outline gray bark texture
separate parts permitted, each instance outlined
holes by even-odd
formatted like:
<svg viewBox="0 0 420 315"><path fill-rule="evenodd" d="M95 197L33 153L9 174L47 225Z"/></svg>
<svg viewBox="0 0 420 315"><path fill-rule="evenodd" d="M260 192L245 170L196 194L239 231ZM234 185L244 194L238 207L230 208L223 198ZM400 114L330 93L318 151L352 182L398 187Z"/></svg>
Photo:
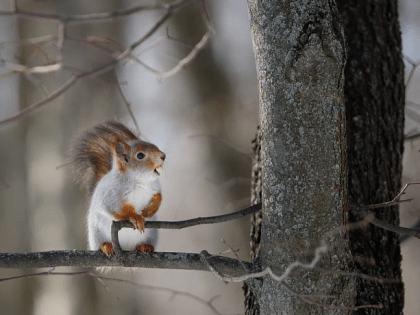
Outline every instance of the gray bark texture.
<svg viewBox="0 0 420 315"><path fill-rule="evenodd" d="M252 158L252 172L251 201L252 205L261 203L262 197L262 185L261 162L261 146L258 137L258 130L256 137L253 141L252 146L253 155ZM259 211L251 215L251 229L250 233L251 239L251 259L255 269L259 267L259 253L261 241L261 233L262 211ZM251 287L245 282L243 287L245 298L245 315L260 315L260 310L258 301Z"/></svg>
<svg viewBox="0 0 420 315"><path fill-rule="evenodd" d="M262 268L270 266L277 275L281 274L292 261L310 262L322 238L328 243L329 251L316 267L333 271L329 273L312 270L297 269L284 283L297 293L305 295L318 294L317 302L327 305L354 306L355 280L342 276L337 272L349 270L350 251L344 227L346 221L347 197L347 171L346 158L345 111L343 89L344 82L345 50L344 34L334 1L302 1L248 0L251 29L259 81L261 129L260 133L262 180L262 228L259 258ZM304 301L295 296L284 286L266 276L261 283L254 286L253 293L258 301L260 314L348 314L348 310L316 306ZM325 298L334 294L335 299Z"/></svg>
<svg viewBox="0 0 420 315"><path fill-rule="evenodd" d="M347 50L348 60L345 71L345 95L348 136L349 202L361 205L374 204L392 200L400 189L402 165L404 117L404 69L401 50L401 39L396 0L377 0L371 1L339 0L338 4L343 20L348 45ZM384 309L357 310L356 314L402 314L404 303L404 288L401 279L401 256L398 234L370 225L366 229L350 231L351 252L354 258L355 271L384 279L392 279L397 281L382 283L356 279L357 292L356 305L369 304L384 304ZM391 208L380 208L373 211L376 218L399 226L399 216L398 205ZM363 218L360 212L349 210L349 222L357 222Z"/></svg>

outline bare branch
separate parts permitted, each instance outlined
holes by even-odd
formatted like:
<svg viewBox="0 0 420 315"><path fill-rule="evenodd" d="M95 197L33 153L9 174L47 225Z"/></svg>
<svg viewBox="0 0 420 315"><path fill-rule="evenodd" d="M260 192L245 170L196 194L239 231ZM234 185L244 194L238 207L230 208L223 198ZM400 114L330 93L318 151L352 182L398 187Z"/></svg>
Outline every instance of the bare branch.
<svg viewBox="0 0 420 315"><path fill-rule="evenodd" d="M115 77L117 82L116 86L118 91L120 94L127 109L135 125L136 129L136 130L140 136L140 130L136 119L132 111L130 103L128 101L125 96L123 91L122 90L120 82L119 82L117 70L115 72Z"/></svg>
<svg viewBox="0 0 420 315"><path fill-rule="evenodd" d="M6 78L13 75L20 73L16 71L10 71L12 72L8 72L0 75L0 79Z"/></svg>
<svg viewBox="0 0 420 315"><path fill-rule="evenodd" d="M90 269L85 271L75 272L53 272L54 269L55 271L55 267L52 268L44 272L29 274L19 276L4 278L0 278L0 282L14 280L18 279L29 278L37 276L56 275L72 275L70 276L77 275L83 275L88 274L95 270L96 269Z"/></svg>
<svg viewBox="0 0 420 315"><path fill-rule="evenodd" d="M356 310L364 308L383 308L383 305L366 305L351 307L350 307L328 304L323 303L314 301L308 298L309 297L313 297L315 296L311 296L303 295L293 290L288 286L284 284L282 284L283 288L284 286L288 291L301 300L306 303L328 309L353 310L356 311ZM318 296L324 298L331 297L329 296Z"/></svg>
<svg viewBox="0 0 420 315"><path fill-rule="evenodd" d="M116 266L145 267L150 268L150 264L156 264L156 268L207 270L202 263L197 265L197 261L201 261L199 254L167 253L154 253L149 255L141 253L124 252L119 245L118 238L118 230L124 227L133 228L131 221L114 221L112 227L112 237L113 247L117 255L113 255L109 258L101 252L85 251L56 251L36 253L0 253L0 267L7 268L39 268L55 266L77 266L86 267L109 266ZM247 208L230 214L211 217L207 217L175 222L155 221L146 221L146 228L155 228L178 229L196 225L218 223L236 219L260 210L262 204L257 204ZM230 263L241 268L250 268L251 264L243 261L240 262L234 259L229 258ZM157 263L161 258L162 262ZM139 257L143 258L139 261ZM242 270L241 274L245 274Z"/></svg>
<svg viewBox="0 0 420 315"><path fill-rule="evenodd" d="M179 43L186 46L191 49L194 48L195 45L191 44L176 38L172 37L169 33L169 29L167 27L166 30L166 34L163 36L158 38L151 43L140 52L136 55L138 56L142 55L142 54L151 49L157 46L162 42L166 40L175 41L173 42Z"/></svg>
<svg viewBox="0 0 420 315"><path fill-rule="evenodd" d="M182 1L177 1L167 5L166 13L161 16L155 23L153 27L144 35L139 39L132 44L123 52L119 55L114 58L119 61L129 56L136 47L137 47L152 35L167 19L173 15L175 11L192 3L198 0L184 0Z"/></svg>
<svg viewBox="0 0 420 315"><path fill-rule="evenodd" d="M406 56L404 56L404 59L406 59L408 63L409 62L412 67L407 80L406 86L409 86L410 83L416 70L420 63L419 62L415 62Z"/></svg>
<svg viewBox="0 0 420 315"><path fill-rule="evenodd" d="M412 185L416 185L420 184L420 182L411 182L406 184L393 200L386 202L378 204L368 205L358 206L352 205L352 207L357 209L358 210L362 210L379 208L391 206L401 203L405 202L409 202L413 200L414 198L407 199L403 200L400 200L400 197L404 194L406 189L410 186Z"/></svg>
<svg viewBox="0 0 420 315"><path fill-rule="evenodd" d="M365 216L365 220L366 220L372 224L379 227L392 232L413 236L420 239L420 230L409 228L400 227L378 219L372 213Z"/></svg>
<svg viewBox="0 0 420 315"><path fill-rule="evenodd" d="M108 257L100 251L61 250L63 251L53 251L29 253L0 253L0 268L22 269L37 268L45 268L63 266L92 267L100 267L104 266L113 267L139 267L144 268L175 269L209 271L207 265L202 262L199 254L191 253L159 252L150 253L126 252L123 259L115 255ZM219 256L212 257L212 262L218 269L225 273L239 276L246 274L240 263L235 259ZM251 264L247 262L243 262L250 268Z"/></svg>
<svg viewBox="0 0 420 315"><path fill-rule="evenodd" d="M22 40L4 42L0 43L0 48L2 48L4 46L14 45L15 46L29 45L45 43L45 42L49 42L57 40L57 36L50 35L46 35L44 36L37 37L26 39L20 39Z"/></svg>
<svg viewBox="0 0 420 315"><path fill-rule="evenodd" d="M59 25L58 36L57 45L58 55L56 59L56 62L60 64L62 63L63 58L63 54L64 40L66 37L67 29L67 25L63 22L62 21Z"/></svg>
<svg viewBox="0 0 420 315"><path fill-rule="evenodd" d="M211 224L224 222L234 220L261 210L261 204L256 204L252 206L236 212L224 215L215 216L209 217L201 217L193 219L181 221L145 221L145 228L168 229L180 229L192 226L207 224ZM134 228L134 224L130 221L113 221L111 228L111 236L114 252L119 256L124 257L125 253L121 248L119 243L118 234L119 230L123 228Z"/></svg>
<svg viewBox="0 0 420 315"><path fill-rule="evenodd" d="M30 73L25 73L25 77L35 86L37 87L41 90L45 97L48 97L49 95L49 93L46 87L42 82L42 81L38 79Z"/></svg>
<svg viewBox="0 0 420 315"><path fill-rule="evenodd" d="M401 243L406 241L407 240L412 236L410 235L404 234L400 234L399 239ZM410 229L415 230L420 230L420 219L418 219L415 224L413 224L410 228Z"/></svg>
<svg viewBox="0 0 420 315"><path fill-rule="evenodd" d="M225 282L241 282L251 278L257 278L262 277L268 274L276 281L282 283L290 274L295 268L300 267L306 269L313 269L323 256L328 250L327 246L323 244L315 249L315 256L310 263L305 263L298 261L296 261L290 264L283 273L282 275L278 276L272 271L270 267L267 267L262 271L254 273L245 274L245 275L236 277L231 275L227 276L216 267L213 263L213 258L219 256L213 256L209 254L205 249L200 254L203 263L207 264L208 269L214 273L216 277L220 279Z"/></svg>
<svg viewBox="0 0 420 315"><path fill-rule="evenodd" d="M139 6L137 10L143 10L144 8L153 9L161 8L166 11L145 34L123 51L117 54L113 54L113 60L106 64L92 70L74 76L63 85L55 92L48 97L36 103L4 120L0 121L0 125L12 122L25 117L37 110L66 91L80 79L85 78L92 78L114 69L118 63L126 58L132 57L132 51L136 48L151 36L159 28L178 10L198 0L178 0L169 4L161 5L151 5ZM125 10L121 10L110 13L105 13L66 17L57 15L19 11L13 12L8 12L0 11L0 15L15 15L28 18L34 18L52 20L60 22L60 26L57 46L59 51L58 61L60 56L66 31L66 24L75 22L86 23L90 23L94 21L103 21L109 19L114 20L119 16L124 16L130 14L135 11ZM16 71L25 72L32 72L43 73L57 70L61 67L61 63L48 64L41 66L29 67L9 63L11 67L14 66ZM201 48L196 45L189 55L196 54Z"/></svg>
<svg viewBox="0 0 420 315"><path fill-rule="evenodd" d="M208 217L201 217L193 219L188 220L171 222L172 221L146 221L146 228L169 229L180 229L192 226L200 225L205 224L211 224L225 222L237 219L251 214L261 210L262 205L260 203L251 206L247 208L228 214L216 216Z"/></svg>
<svg viewBox="0 0 420 315"><path fill-rule="evenodd" d="M242 263L243 260L239 257L237 253L239 250L239 249L237 250L233 249L232 246L223 239L221 239L222 242L229 247L230 251L234 254L236 258L241 264L243 268L249 272L250 271L245 264Z"/></svg>
<svg viewBox="0 0 420 315"><path fill-rule="evenodd" d="M102 23L115 21L128 16L142 11L151 10L167 10L170 5L166 4L143 4L127 9L122 9L112 12L101 13L97 13L81 15L76 15L68 16L53 14L49 14L34 12L17 10L16 6L13 11L0 11L0 16L15 16L26 19L47 20L55 21L60 22L64 22L68 24L83 24ZM180 2L187 2L185 1L177 1Z"/></svg>
<svg viewBox="0 0 420 315"><path fill-rule="evenodd" d="M75 276L86 275L91 276L98 280L104 287L110 293L110 290L107 285L104 281L118 282L123 283L129 284L139 289L151 291L157 291L166 292L171 294L171 298L177 296L183 296L189 298L209 307L215 314L221 314L217 310L212 304L214 300L221 295L217 295L209 300L208 301L188 292L176 290L164 287L140 284L130 280L114 278L102 276L94 273L95 269L91 269L83 271L75 272L54 272L55 267L43 272L35 273L12 277L4 278L0 278L0 282L21 279L34 277L41 276Z"/></svg>
<svg viewBox="0 0 420 315"><path fill-rule="evenodd" d="M30 67L18 64L3 60L0 60L3 65L8 68L16 72L29 73L46 73L55 72L59 70L60 70L62 65L59 63L54 63L37 66Z"/></svg>
<svg viewBox="0 0 420 315"><path fill-rule="evenodd" d="M52 100L55 99L61 95L73 86L77 82L78 78L78 76L72 76L68 81L57 90L44 99L28 107L12 116L1 121L0 120L0 125L5 124L19 120L28 116L40 108L48 103Z"/></svg>
<svg viewBox="0 0 420 315"><path fill-rule="evenodd" d="M137 283L133 281L122 279L113 278L101 276L91 273L89 274L99 280L103 280L115 282L120 282L129 284L134 286L140 289L155 291L161 291L171 293L171 298L175 296L184 296L192 299L202 304L207 306L216 314L220 314L212 304L214 300L221 295L217 295L209 300L208 301L188 292L176 290L168 288L163 287L146 285Z"/></svg>
<svg viewBox="0 0 420 315"><path fill-rule="evenodd" d="M405 141L412 140L419 138L420 138L420 133L416 133L409 135L405 135L404 138Z"/></svg>
<svg viewBox="0 0 420 315"><path fill-rule="evenodd" d="M174 75L178 72L185 66L192 62L196 57L201 50L207 45L212 35L211 31L207 31L200 41L200 42L195 45L195 46L185 58L181 59L175 67L170 70L166 72L160 72L156 73L156 75L162 78L166 78L170 77Z"/></svg>

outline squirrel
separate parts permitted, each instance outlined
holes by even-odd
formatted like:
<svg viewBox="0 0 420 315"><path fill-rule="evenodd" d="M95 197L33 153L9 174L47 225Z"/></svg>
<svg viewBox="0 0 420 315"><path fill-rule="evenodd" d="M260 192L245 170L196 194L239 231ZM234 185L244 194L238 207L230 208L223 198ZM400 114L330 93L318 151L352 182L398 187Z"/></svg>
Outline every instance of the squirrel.
<svg viewBox="0 0 420 315"><path fill-rule="evenodd" d="M113 220L128 220L132 222L136 230L122 229L119 233L119 241L122 249L130 251L134 250L148 253L153 252L158 240L158 231L154 229L145 229L145 219L157 220L156 213L160 206L162 199L160 183L158 179L163 170L163 165L166 155L153 144L140 140L132 131L117 121L112 120L95 126L87 131L74 142L71 163L75 170L76 177L88 190L90 197L90 204L87 218L89 250L102 250L108 257L114 253L111 241L111 226Z"/></svg>

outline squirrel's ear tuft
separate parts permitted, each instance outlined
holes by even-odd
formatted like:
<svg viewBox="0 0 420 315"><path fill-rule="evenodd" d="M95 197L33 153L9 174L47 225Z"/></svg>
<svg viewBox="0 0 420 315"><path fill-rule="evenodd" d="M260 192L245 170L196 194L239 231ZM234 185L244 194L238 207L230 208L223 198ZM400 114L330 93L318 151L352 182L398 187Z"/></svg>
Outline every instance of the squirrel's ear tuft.
<svg viewBox="0 0 420 315"><path fill-rule="evenodd" d="M115 144L115 152L118 157L125 163L128 163L130 159L130 147L124 142L120 141Z"/></svg>

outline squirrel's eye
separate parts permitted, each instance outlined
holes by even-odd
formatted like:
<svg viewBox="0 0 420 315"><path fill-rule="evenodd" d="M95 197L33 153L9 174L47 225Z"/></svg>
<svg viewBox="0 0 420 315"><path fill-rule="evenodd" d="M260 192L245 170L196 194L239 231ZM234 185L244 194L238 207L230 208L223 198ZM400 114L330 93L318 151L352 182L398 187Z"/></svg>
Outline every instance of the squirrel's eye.
<svg viewBox="0 0 420 315"><path fill-rule="evenodd" d="M145 154L141 152L140 152L138 153L137 153L136 157L138 157L136 158L140 160L143 159L145 156Z"/></svg>

